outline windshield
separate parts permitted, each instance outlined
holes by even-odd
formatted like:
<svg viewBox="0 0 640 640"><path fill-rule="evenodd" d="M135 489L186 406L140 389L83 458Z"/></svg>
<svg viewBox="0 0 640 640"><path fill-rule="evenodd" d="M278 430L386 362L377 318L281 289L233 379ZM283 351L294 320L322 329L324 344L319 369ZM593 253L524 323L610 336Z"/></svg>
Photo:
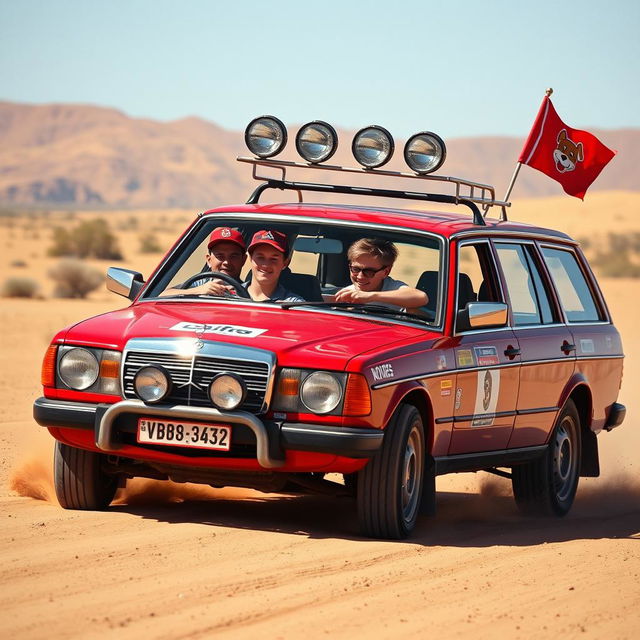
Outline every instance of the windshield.
<svg viewBox="0 0 640 640"><path fill-rule="evenodd" d="M244 215L226 214L204 218L194 226L163 264L142 298L176 298L214 300L233 297L238 301L274 301L293 308L319 306L389 318L397 318L434 325L438 323L442 283L442 241L441 237L382 227L355 225L333 221L321 222L307 220L249 219Z"/></svg>

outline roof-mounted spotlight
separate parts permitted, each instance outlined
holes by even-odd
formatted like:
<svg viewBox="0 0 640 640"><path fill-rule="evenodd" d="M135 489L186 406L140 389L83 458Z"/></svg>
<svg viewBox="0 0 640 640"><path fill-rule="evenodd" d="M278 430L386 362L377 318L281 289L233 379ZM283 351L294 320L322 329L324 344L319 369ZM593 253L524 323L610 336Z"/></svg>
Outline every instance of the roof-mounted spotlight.
<svg viewBox="0 0 640 640"><path fill-rule="evenodd" d="M316 164L326 161L337 151L338 141L337 133L333 127L327 123L322 121L313 121L302 126L298 132L295 141L297 150L304 160L312 164Z"/></svg>
<svg viewBox="0 0 640 640"><path fill-rule="evenodd" d="M272 116L262 116L252 120L247 127L245 131L245 142L250 151L258 158L268 158L277 155L285 146L287 142L287 131L285 126L279 119Z"/></svg>
<svg viewBox="0 0 640 640"><path fill-rule="evenodd" d="M416 174L426 174L434 172L441 167L446 157L446 147L444 141L437 135L431 132L422 132L412 136L407 142L404 149L404 157L407 164Z"/></svg>
<svg viewBox="0 0 640 640"><path fill-rule="evenodd" d="M355 135L352 144L352 152L357 162L366 168L372 169L383 166L391 159L394 151L394 141L390 133L383 127L372 125L359 130Z"/></svg>

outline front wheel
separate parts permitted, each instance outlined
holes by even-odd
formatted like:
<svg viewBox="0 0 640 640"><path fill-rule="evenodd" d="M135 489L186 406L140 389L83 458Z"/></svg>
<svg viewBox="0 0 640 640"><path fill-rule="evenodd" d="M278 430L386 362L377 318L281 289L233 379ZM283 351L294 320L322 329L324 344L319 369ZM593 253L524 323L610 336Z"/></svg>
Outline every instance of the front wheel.
<svg viewBox="0 0 640 640"><path fill-rule="evenodd" d="M403 539L413 530L418 517L422 493L425 468L425 440L423 422L419 412L414 406L406 404L398 409L386 429L381 449L358 474L357 491L358 516L362 533L371 537L393 539Z"/></svg>
<svg viewBox="0 0 640 640"><path fill-rule="evenodd" d="M61 506L66 509L89 510L104 510L114 498L118 483L116 478L107 474L102 470L103 454L76 448L56 441L54 457L54 484L57 498Z"/></svg>
<svg viewBox="0 0 640 640"><path fill-rule="evenodd" d="M527 515L553 515L562 517L568 513L573 503L578 486L581 455L581 439L579 414L573 400L568 400L559 416L553 431L549 445L544 455L537 460L512 468L512 481L514 496L519 509Z"/></svg>

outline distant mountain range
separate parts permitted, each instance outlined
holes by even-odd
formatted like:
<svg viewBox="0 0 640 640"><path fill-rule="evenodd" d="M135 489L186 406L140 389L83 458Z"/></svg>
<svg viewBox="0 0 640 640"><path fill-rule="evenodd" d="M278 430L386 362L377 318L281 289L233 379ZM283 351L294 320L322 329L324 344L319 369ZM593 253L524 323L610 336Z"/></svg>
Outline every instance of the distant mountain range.
<svg viewBox="0 0 640 640"><path fill-rule="evenodd" d="M115 109L73 104L34 105L0 102L0 206L22 205L63 206L158 207L187 207L202 208L245 201L254 186L250 166L236 162L237 155L247 155L243 133L225 130L211 122L195 117L169 122L132 118ZM522 138L502 137L459 138L447 140L447 159L440 173L495 185L498 198L503 197L528 131L522 131ZM591 130L606 144L619 153L590 189L640 191L640 129L620 130ZM562 194L559 184L532 169L523 167L511 199ZM352 132L339 131L340 148L330 163L356 167L350 151ZM402 157L402 141L396 141L396 155L387 168L406 172ZM301 179L322 182L332 179L328 173L305 171ZM282 158L299 161L293 145L296 128L292 127L288 149L282 153ZM413 184L408 188L421 189Z"/></svg>

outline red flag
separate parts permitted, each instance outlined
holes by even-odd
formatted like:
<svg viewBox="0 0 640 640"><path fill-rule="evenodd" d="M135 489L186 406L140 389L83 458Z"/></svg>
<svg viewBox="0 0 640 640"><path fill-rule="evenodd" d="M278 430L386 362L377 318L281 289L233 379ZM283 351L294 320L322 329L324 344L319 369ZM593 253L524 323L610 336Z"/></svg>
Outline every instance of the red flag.
<svg viewBox="0 0 640 640"><path fill-rule="evenodd" d="M531 131L522 151L518 161L540 171L559 182L566 193L584 200L585 192L616 153L604 145L593 135L585 131L571 128L564 124L557 114L549 97L545 96Z"/></svg>

